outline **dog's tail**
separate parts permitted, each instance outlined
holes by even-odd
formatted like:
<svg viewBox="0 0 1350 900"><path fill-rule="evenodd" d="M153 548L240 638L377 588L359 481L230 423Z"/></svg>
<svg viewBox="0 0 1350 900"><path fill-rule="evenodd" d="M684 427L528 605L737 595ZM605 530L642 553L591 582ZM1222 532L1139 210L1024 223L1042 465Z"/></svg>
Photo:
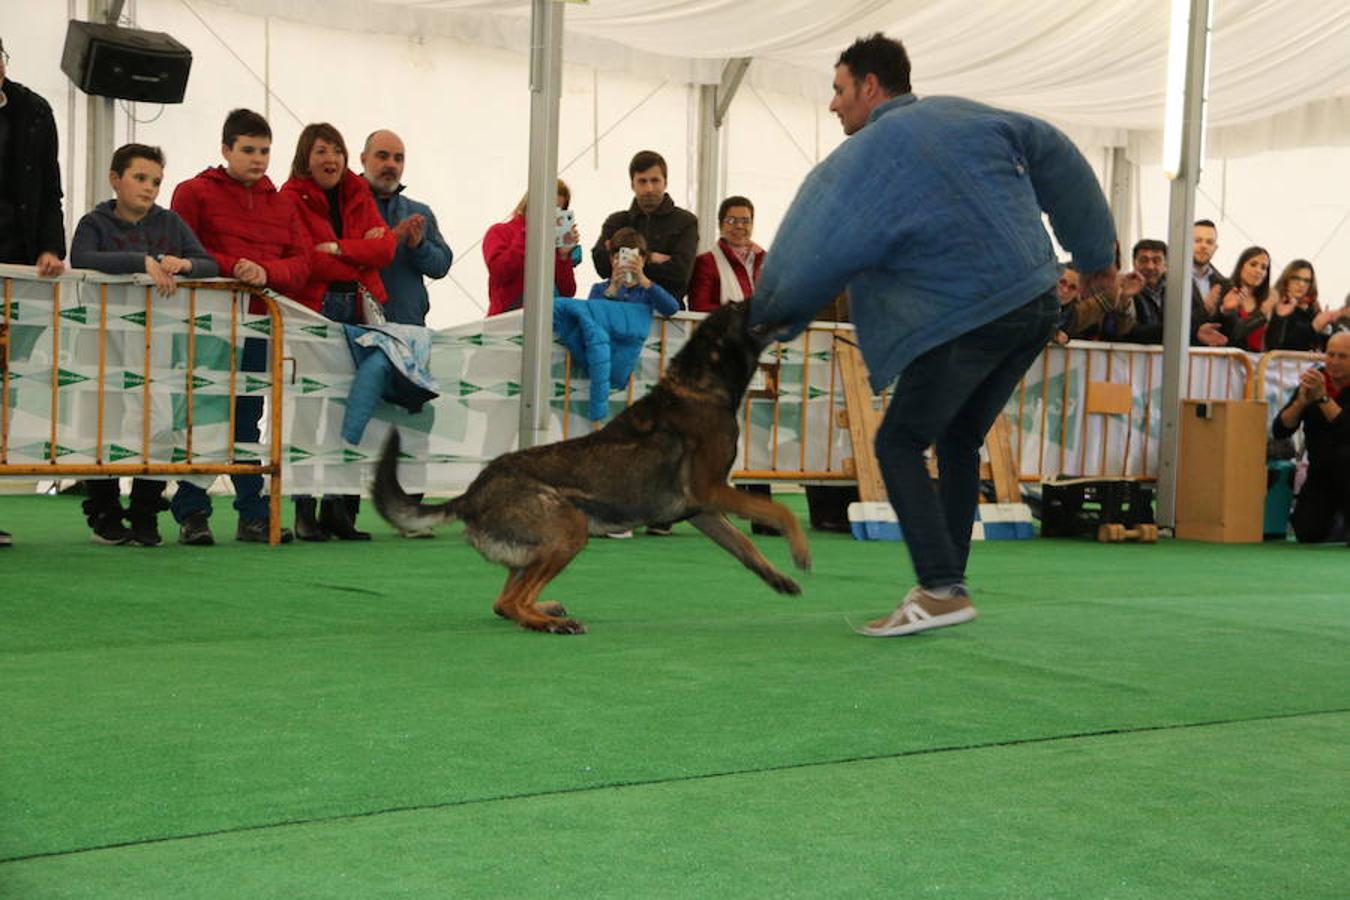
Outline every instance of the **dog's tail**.
<svg viewBox="0 0 1350 900"><path fill-rule="evenodd" d="M372 491L372 500L380 515L401 532L407 533L427 530L455 518L456 499L439 504L423 504L405 492L397 481L397 470L401 441L398 429L391 428L378 464Z"/></svg>

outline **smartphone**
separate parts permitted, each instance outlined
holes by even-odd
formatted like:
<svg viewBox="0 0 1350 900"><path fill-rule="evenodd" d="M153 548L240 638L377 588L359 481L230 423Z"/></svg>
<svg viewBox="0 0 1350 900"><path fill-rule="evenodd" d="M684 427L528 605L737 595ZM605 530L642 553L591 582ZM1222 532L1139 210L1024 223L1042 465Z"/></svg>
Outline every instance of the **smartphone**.
<svg viewBox="0 0 1350 900"><path fill-rule="evenodd" d="M629 247L621 247L618 251L619 264L636 263L640 257L640 252L637 248ZM625 283L630 286L636 284L636 275L631 272L625 274Z"/></svg>
<svg viewBox="0 0 1350 900"><path fill-rule="evenodd" d="M575 219L573 211L569 209L555 208L555 247L564 247L566 237L574 227Z"/></svg>

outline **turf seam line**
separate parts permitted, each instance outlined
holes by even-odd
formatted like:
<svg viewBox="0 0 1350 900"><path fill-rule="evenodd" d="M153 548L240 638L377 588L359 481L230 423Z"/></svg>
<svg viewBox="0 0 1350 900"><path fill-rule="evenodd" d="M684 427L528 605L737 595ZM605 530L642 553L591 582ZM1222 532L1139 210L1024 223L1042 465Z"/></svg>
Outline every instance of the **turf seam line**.
<svg viewBox="0 0 1350 900"><path fill-rule="evenodd" d="M745 775L766 774L804 769L989 749L1016 747L1110 736L1122 736L1335 715L1350 713L1350 707L1174 724L1105 729L1056 735L911 750L894 753L866 755L754 768L737 769L683 776L635 781L618 781L601 784L466 799L441 803L419 804L234 827L181 835L172 835L1 858L0 865L43 859L65 857L101 851L162 844L291 827L298 827L412 812L421 812L607 790L712 780Z"/></svg>

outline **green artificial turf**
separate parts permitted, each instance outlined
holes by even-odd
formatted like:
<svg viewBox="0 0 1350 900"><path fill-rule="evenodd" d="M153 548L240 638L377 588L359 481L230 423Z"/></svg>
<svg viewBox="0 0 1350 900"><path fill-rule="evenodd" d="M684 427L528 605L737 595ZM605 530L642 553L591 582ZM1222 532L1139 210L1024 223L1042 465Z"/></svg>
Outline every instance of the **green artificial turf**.
<svg viewBox="0 0 1350 900"><path fill-rule="evenodd" d="M886 895L915 854L916 896L1243 896L1241 884L1300 885L1307 897L1345 873L1344 854L1318 852L1345 823L1345 744L1350 696L1345 547L1097 544L1083 540L977 544L970 570L981 618L970 625L909 639L864 640L845 625L891 609L909 585L904 547L812 532L815 566L800 597L779 597L687 525L673 537L593 542L549 590L592 630L579 638L525 633L490 614L504 572L482 561L451 527L429 542L397 539L367 511L372 544L118 548L92 546L73 498L0 498L0 523L17 541L0 559L0 896L141 896L423 896L439 880L458 886L443 896L821 896ZM781 538L755 538L775 563L790 565ZM227 538L234 517L222 502L212 523ZM1169 892L1163 882L1193 876L1195 891Z"/></svg>

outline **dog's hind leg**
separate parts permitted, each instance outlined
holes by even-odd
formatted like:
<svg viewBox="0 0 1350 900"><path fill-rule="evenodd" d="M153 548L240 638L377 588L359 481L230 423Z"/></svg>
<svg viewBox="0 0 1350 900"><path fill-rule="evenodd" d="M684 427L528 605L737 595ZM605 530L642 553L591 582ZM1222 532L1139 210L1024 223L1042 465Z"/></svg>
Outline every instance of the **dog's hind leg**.
<svg viewBox="0 0 1350 900"><path fill-rule="evenodd" d="M541 545L524 567L512 568L501 593L493 606L495 614L510 619L526 629L561 634L580 634L586 632L583 624L566 616L566 611L561 604L550 602L539 603L538 598L543 589L566 567L587 542L586 517L576 509L568 509L548 524L549 539Z"/></svg>
<svg viewBox="0 0 1350 900"><path fill-rule="evenodd" d="M702 500L702 507L722 513L734 513L756 522L774 527L786 534L794 563L801 570L810 571L810 553L807 539L796 517L783 505L761 496L736 490L725 483L712 485Z"/></svg>
<svg viewBox="0 0 1350 900"><path fill-rule="evenodd" d="M746 536L720 513L706 512L688 519L691 524L731 554L778 592L796 595L801 593L801 587L792 579L775 568Z"/></svg>

